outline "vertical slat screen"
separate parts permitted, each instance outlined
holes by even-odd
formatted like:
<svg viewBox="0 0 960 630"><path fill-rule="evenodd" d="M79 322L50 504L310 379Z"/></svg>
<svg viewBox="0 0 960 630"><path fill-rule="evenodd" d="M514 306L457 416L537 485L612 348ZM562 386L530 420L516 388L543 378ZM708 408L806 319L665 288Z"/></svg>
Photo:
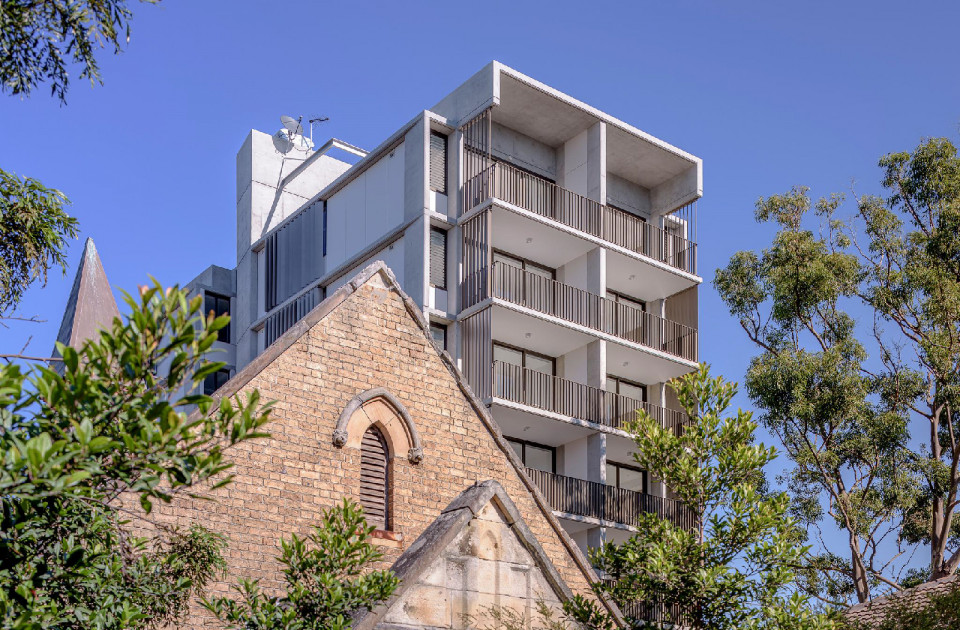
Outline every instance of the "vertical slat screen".
<svg viewBox="0 0 960 630"><path fill-rule="evenodd" d="M676 330L676 337L664 340L669 352L698 360L698 287L695 286L667 298L664 307L664 313L665 319L677 322L683 326Z"/></svg>
<svg viewBox="0 0 960 630"><path fill-rule="evenodd" d="M493 163L492 156L492 109L487 109L459 128L463 135L463 176L464 186L461 213L465 213L489 197L494 174L492 170Z"/></svg>
<svg viewBox="0 0 960 630"><path fill-rule="evenodd" d="M435 287L445 290L446 288L447 269L446 265L447 251L447 232L439 228L432 227L430 231L430 284Z"/></svg>
<svg viewBox="0 0 960 630"><path fill-rule="evenodd" d="M360 503L363 507L368 524L380 529L387 529L389 516L387 504L388 498L388 460L386 442L380 430L375 426L370 426L362 437L361 451Z"/></svg>
<svg viewBox="0 0 960 630"><path fill-rule="evenodd" d="M484 401L492 397L492 387L493 349L491 331L492 319L491 314L493 309L487 308L463 320L460 327L462 337L461 341L463 350L464 372L468 383L479 398Z"/></svg>
<svg viewBox="0 0 960 630"><path fill-rule="evenodd" d="M489 271L492 258L492 250L490 236L490 224L492 220L492 212L488 209L464 223L461 227L462 240L463 274L461 289L461 309L466 309L486 299L489 295Z"/></svg>
<svg viewBox="0 0 960 630"><path fill-rule="evenodd" d="M265 307L269 311L308 285L319 278L322 264L324 231L323 202L320 201L300 211L282 227L276 230L267 237L265 251L266 256Z"/></svg>
<svg viewBox="0 0 960 630"><path fill-rule="evenodd" d="M429 175L431 191L432 190L442 194L447 194L447 136L435 131L430 133L430 140L429 165L430 171Z"/></svg>

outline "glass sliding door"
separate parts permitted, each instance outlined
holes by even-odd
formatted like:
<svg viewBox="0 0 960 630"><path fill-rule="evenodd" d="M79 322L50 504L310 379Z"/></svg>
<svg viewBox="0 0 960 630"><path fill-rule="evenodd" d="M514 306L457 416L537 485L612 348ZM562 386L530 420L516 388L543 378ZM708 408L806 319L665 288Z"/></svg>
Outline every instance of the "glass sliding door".
<svg viewBox="0 0 960 630"><path fill-rule="evenodd" d="M547 410L553 410L555 363L553 358L526 350L494 342L494 367L496 374L496 395L501 398Z"/></svg>

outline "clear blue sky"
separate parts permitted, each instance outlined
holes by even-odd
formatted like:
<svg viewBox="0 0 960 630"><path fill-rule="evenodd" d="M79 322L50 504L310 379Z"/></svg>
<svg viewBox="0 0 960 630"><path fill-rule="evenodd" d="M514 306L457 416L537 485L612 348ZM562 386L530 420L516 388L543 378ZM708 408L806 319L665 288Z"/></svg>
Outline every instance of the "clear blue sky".
<svg viewBox="0 0 960 630"><path fill-rule="evenodd" d="M960 109L960 73L956 40L960 4L949 2L585 2L363 3L164 0L160 6L137 6L131 42L125 54L102 56L103 88L75 82L63 108L42 89L26 100L0 96L0 166L66 191L85 236L94 237L113 286L130 290L153 274L167 284L187 281L209 264L235 265L235 154L250 128L275 132L280 114L322 113L332 118L321 131L369 149L494 58L703 158L705 195L700 204L701 354L719 373L740 381L753 350L717 298L709 281L735 250L766 246L772 231L753 222L754 200L804 183L816 194L847 190L854 179L860 192L878 192L877 157L887 152L914 148L924 135L957 137ZM42 355L51 347L71 282L55 276L46 289L32 289L21 312L50 319L47 325L0 330L0 348L14 352L33 334L31 350ZM83 239L73 244L69 258L75 267Z"/></svg>

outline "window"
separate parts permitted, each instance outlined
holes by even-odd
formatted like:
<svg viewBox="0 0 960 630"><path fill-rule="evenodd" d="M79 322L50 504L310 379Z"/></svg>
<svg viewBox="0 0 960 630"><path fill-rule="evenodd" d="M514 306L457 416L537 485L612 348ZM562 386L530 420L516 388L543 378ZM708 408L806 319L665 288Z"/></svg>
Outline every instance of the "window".
<svg viewBox="0 0 960 630"><path fill-rule="evenodd" d="M617 303L626 305L640 310L646 312L646 302L638 299L627 296L623 294L608 290L609 298Z"/></svg>
<svg viewBox="0 0 960 630"><path fill-rule="evenodd" d="M211 313L216 317L224 315L229 315L230 309L230 298L209 292L205 292L204 297L204 312L207 316ZM231 337L230 326L229 322L226 326L218 331L218 341L226 343L231 343Z"/></svg>
<svg viewBox="0 0 960 630"><path fill-rule="evenodd" d="M608 375L606 382L606 391L621 395L642 402L647 402L647 386L618 377Z"/></svg>
<svg viewBox="0 0 960 630"><path fill-rule="evenodd" d="M608 298L618 304L615 308L615 316L616 334L621 337L633 342L645 344L648 342L646 332L649 327L645 326L646 314L646 305L644 301L608 290Z"/></svg>
<svg viewBox="0 0 960 630"><path fill-rule="evenodd" d="M430 137L430 161L429 165L430 171L430 189L442 194L447 194L447 136L432 130Z"/></svg>
<svg viewBox="0 0 960 630"><path fill-rule="evenodd" d="M430 284L438 289L446 290L446 269L447 247L447 232L439 228L431 227L430 236Z"/></svg>
<svg viewBox="0 0 960 630"><path fill-rule="evenodd" d="M322 219L322 256L327 256L328 223L327 201L323 200Z"/></svg>
<svg viewBox="0 0 960 630"><path fill-rule="evenodd" d="M493 356L494 360L494 396L526 405L551 411L555 410L557 402L555 395L560 393L554 388L555 362L553 358L525 350L495 343Z"/></svg>
<svg viewBox="0 0 960 630"><path fill-rule="evenodd" d="M614 376L608 376L606 380L606 409L607 417L620 425L636 420L636 413L642 403L647 402L647 386Z"/></svg>
<svg viewBox="0 0 960 630"><path fill-rule="evenodd" d="M225 368L205 377L203 385L203 389L204 395L211 395L214 393L228 381L230 377L230 371Z"/></svg>
<svg viewBox="0 0 960 630"><path fill-rule="evenodd" d="M641 493L647 493L647 472L636 467L609 461L606 464L606 485Z"/></svg>
<svg viewBox="0 0 960 630"><path fill-rule="evenodd" d="M447 326L442 324L431 322L430 327L430 331L434 341L443 349L447 350Z"/></svg>
<svg viewBox="0 0 960 630"><path fill-rule="evenodd" d="M552 447L522 440L511 438L506 438L507 442L511 445L518 456L526 467L546 472L556 473L556 449Z"/></svg>
<svg viewBox="0 0 960 630"><path fill-rule="evenodd" d="M555 359L548 356L539 354L531 351L499 343L494 343L494 361L497 361L522 368L553 376L555 372Z"/></svg>
<svg viewBox="0 0 960 630"><path fill-rule="evenodd" d="M549 267L509 254L495 250L493 254L493 259L495 263L500 263L526 271L540 277L546 278L551 280L555 279L555 270Z"/></svg>
<svg viewBox="0 0 960 630"><path fill-rule="evenodd" d="M542 312L553 313L557 287L554 285L555 269L500 251L493 251L494 269L494 284L496 288L496 296L531 308Z"/></svg>
<svg viewBox="0 0 960 630"><path fill-rule="evenodd" d="M361 450L360 503L363 508L368 523L378 529L388 530L389 519L388 506L388 449L383 435L377 427L372 425L365 432L362 439Z"/></svg>
<svg viewBox="0 0 960 630"><path fill-rule="evenodd" d="M278 297L278 267L277 263L278 253L278 237L277 232L266 235L265 246L262 254L265 258L264 267L264 289L265 309L268 311L272 310L279 302Z"/></svg>

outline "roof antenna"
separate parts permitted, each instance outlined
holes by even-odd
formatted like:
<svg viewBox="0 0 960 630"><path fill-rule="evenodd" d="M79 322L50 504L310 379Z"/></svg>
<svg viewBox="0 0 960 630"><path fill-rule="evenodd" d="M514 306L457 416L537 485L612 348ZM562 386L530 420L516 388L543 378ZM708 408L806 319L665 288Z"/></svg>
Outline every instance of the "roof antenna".
<svg viewBox="0 0 960 630"><path fill-rule="evenodd" d="M329 120L329 117L323 117L318 115L314 115L313 117L308 120L308 122L310 125L310 135L311 145L313 142L313 129L314 123L318 124Z"/></svg>
<svg viewBox="0 0 960 630"><path fill-rule="evenodd" d="M287 148L281 152L285 153L291 149L295 148L304 152L311 150L313 147L312 136L310 140L303 137L302 116L296 119L289 116L281 116L281 122L284 128L278 133L278 137L284 138Z"/></svg>

